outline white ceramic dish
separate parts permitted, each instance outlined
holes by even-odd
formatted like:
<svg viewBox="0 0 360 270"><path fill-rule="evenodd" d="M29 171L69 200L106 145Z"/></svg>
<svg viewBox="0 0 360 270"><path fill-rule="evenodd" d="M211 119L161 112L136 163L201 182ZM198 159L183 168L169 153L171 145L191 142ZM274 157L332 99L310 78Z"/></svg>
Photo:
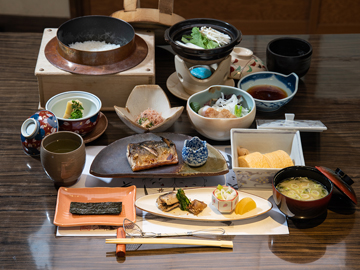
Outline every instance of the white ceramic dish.
<svg viewBox="0 0 360 270"><path fill-rule="evenodd" d="M302 148L300 135L300 131L280 130L268 130L246 129L231 129L231 143L232 165L232 169L235 174L239 188L247 187L256 188L272 188L272 181L274 174L280 170L279 168L253 168L239 167L238 162L237 146L243 147L249 150L249 152L259 152L263 154L272 152L278 150L282 150L289 154L295 165L301 166L305 165Z"/></svg>
<svg viewBox="0 0 360 270"><path fill-rule="evenodd" d="M255 102L251 95L245 91L234 87L219 85L214 85L193 95L188 99L186 107L189 118L196 131L208 138L213 140L222 141L230 140L230 130L233 128L249 128L255 119L256 111L256 107ZM210 118L202 116L191 109L190 105L193 101L199 103L201 108L206 102L212 99L216 99L220 97L222 92L225 95L234 94L243 98L242 105L245 108L249 109L249 113L243 117L237 118Z"/></svg>
<svg viewBox="0 0 360 270"><path fill-rule="evenodd" d="M235 190L236 194L236 195L234 198L225 200L226 199L220 199L217 197L215 191L216 193L217 189L214 189L212 193L212 204L222 213L230 213L235 210L236 206L239 201L239 194L236 190L231 187L223 187L227 189L229 189L227 188Z"/></svg>
<svg viewBox="0 0 360 270"><path fill-rule="evenodd" d="M99 113L102 105L101 101L98 97L93 94L88 92L78 91L71 91L67 92L63 92L52 97L47 101L46 105L46 109L52 111L56 115L59 120L67 121L71 122L72 121L80 121L91 117ZM68 101L73 99L78 100L82 102L84 108L83 117L78 119L67 119L63 118L63 117Z"/></svg>
<svg viewBox="0 0 360 270"><path fill-rule="evenodd" d="M246 213L242 215L238 215L233 212L229 214L224 214L220 213L217 209L211 202L212 197L212 193L216 187L208 187L204 188L188 189L184 190L186 195L190 200L195 199L205 202L208 206L197 216L190 213L186 211L183 211L178 208L168 212L164 212L159 209L156 204L156 198L165 193L154 194L142 197L135 201L135 206L142 210L156 215L170 218L190 220L199 221L230 221L246 219L258 216L264 214L272 209L272 203L262 198L252 194L240 191L238 191L240 200L245 197L250 197L256 202L257 208Z"/></svg>
<svg viewBox="0 0 360 270"><path fill-rule="evenodd" d="M184 108L183 106L171 108L170 103L165 93L161 87L157 85L138 85L133 89L128 98L125 108L116 106L114 106L116 112L119 117L129 128L138 133L153 132L162 132L166 130L173 125L175 121L179 118ZM143 127L136 123L136 120L141 113L147 109L151 109L155 110L160 113L165 120L161 123L155 126L149 128Z"/></svg>

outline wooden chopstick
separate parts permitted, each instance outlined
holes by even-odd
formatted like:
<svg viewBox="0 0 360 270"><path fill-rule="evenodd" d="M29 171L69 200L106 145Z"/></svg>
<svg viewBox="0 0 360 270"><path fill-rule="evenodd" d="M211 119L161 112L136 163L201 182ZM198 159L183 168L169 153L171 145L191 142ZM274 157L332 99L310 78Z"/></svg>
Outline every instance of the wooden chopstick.
<svg viewBox="0 0 360 270"><path fill-rule="evenodd" d="M231 241L213 240L206 240L184 239L174 239L154 238L120 238L116 239L106 239L106 243L109 244L163 244L186 245L190 245L213 246L217 246L223 248L233 248L233 242Z"/></svg>

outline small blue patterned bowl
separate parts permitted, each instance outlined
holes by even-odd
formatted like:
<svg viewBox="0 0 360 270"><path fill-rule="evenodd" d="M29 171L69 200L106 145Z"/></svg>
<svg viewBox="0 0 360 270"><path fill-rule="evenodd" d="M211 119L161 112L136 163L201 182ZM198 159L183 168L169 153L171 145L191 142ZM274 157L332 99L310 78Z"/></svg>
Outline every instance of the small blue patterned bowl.
<svg viewBox="0 0 360 270"><path fill-rule="evenodd" d="M206 142L201 140L197 137L193 137L192 139L184 141L184 146L182 150L182 157L185 163L190 166L193 167L197 167L201 166L206 163L208 156L208 151L207 147Z"/></svg>
<svg viewBox="0 0 360 270"><path fill-rule="evenodd" d="M238 88L246 91L253 86L258 85L271 85L276 86L283 89L287 93L287 97L282 99L276 100L262 100L254 98L256 105L256 110L266 112L271 112L275 111L279 109L290 101L294 97L297 92L298 88L299 77L294 73L287 75L269 71L265 71L263 72L257 72L246 76L239 80L238 84Z"/></svg>
<svg viewBox="0 0 360 270"><path fill-rule="evenodd" d="M30 156L39 156L40 154L41 143L44 138L48 135L53 133L58 132L59 126L57 118L51 111L45 110L40 110L34 114L24 121L21 127L21 142L24 152Z"/></svg>

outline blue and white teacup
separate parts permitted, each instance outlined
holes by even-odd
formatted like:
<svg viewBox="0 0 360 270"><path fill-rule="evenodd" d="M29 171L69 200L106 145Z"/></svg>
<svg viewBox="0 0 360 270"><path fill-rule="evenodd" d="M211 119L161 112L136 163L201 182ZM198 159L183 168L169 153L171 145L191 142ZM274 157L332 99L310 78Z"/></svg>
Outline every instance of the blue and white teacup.
<svg viewBox="0 0 360 270"><path fill-rule="evenodd" d="M206 142L201 140L197 137L196 136L192 138L192 139L184 141L184 146L182 150L182 157L185 163L190 166L193 167L198 167L203 165L206 163L208 156L208 151L207 147Z"/></svg>

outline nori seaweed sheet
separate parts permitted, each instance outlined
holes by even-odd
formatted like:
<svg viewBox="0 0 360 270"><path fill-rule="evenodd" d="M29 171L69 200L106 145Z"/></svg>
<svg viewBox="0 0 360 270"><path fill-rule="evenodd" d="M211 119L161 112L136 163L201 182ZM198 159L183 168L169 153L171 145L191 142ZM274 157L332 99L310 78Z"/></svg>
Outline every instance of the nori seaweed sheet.
<svg viewBox="0 0 360 270"><path fill-rule="evenodd" d="M122 202L109 202L91 203L71 202L70 207L70 213L74 214L83 215L95 215L114 214L120 214L122 210Z"/></svg>

